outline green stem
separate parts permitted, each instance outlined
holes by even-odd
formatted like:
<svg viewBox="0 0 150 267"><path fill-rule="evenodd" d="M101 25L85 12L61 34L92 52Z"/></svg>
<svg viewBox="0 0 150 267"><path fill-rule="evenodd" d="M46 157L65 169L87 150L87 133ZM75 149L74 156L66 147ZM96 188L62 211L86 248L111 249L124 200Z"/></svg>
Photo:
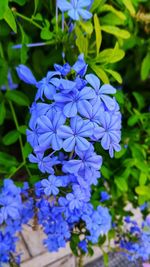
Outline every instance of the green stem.
<svg viewBox="0 0 150 267"><path fill-rule="evenodd" d="M11 101L9 99L8 103L9 102L10 107L13 117L14 121L17 131L19 131L19 126L15 111L13 105ZM23 144L21 135L20 134L19 139L20 147L22 155L23 160L24 164L26 162L23 151Z"/></svg>
<svg viewBox="0 0 150 267"><path fill-rule="evenodd" d="M13 177L14 174L18 172L18 170L20 170L25 164L25 162L22 162L15 170L15 171L10 174L9 177L9 178Z"/></svg>
<svg viewBox="0 0 150 267"><path fill-rule="evenodd" d="M84 255L80 254L78 262L78 267L83 267L83 256Z"/></svg>
<svg viewBox="0 0 150 267"><path fill-rule="evenodd" d="M13 11L15 15L27 21L32 24L38 28L42 30L43 28L43 27L39 25L39 24L32 20L32 18L29 18L23 15L16 11Z"/></svg>

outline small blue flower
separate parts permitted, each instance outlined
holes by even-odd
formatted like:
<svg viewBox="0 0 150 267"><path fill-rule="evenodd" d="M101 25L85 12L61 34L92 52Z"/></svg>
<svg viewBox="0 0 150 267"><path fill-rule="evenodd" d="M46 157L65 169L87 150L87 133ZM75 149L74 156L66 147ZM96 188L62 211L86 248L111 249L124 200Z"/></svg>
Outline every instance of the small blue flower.
<svg viewBox="0 0 150 267"><path fill-rule="evenodd" d="M78 243L78 247L81 248L86 254L88 252L87 243L85 240L83 240Z"/></svg>
<svg viewBox="0 0 150 267"><path fill-rule="evenodd" d="M86 139L85 137L88 137L92 135L93 133L93 128L92 124L88 123L80 118L79 117L75 117L70 119L70 127L64 125L59 127L57 133L60 138L64 139L63 145L63 149L67 152L70 152L74 150L74 148L76 148L81 151L84 151L88 149L90 145L90 144Z"/></svg>
<svg viewBox="0 0 150 267"><path fill-rule="evenodd" d="M60 163L57 157L52 157L49 155L45 157L43 153L37 153L35 157L33 154L28 155L30 156L29 157L30 162L34 163L38 163L38 167L41 171L43 173L48 172L46 173L54 174L54 171L53 166L58 164Z"/></svg>
<svg viewBox="0 0 150 267"><path fill-rule="evenodd" d="M22 64L20 64L17 68L16 66L16 70L18 75L21 80L28 84L35 85L36 87L37 82L30 69L26 66Z"/></svg>
<svg viewBox="0 0 150 267"><path fill-rule="evenodd" d="M81 77L84 76L87 70L88 65L85 63L84 58L84 54L80 54L78 57L78 59L74 65L73 64L72 68L76 73L76 75L80 75Z"/></svg>
<svg viewBox="0 0 150 267"><path fill-rule="evenodd" d="M105 191L102 191L100 194L101 198L100 201L102 202L106 201L110 199L110 195Z"/></svg>
<svg viewBox="0 0 150 267"><path fill-rule="evenodd" d="M57 0L57 5L59 9L63 12L68 11L68 15L74 20L79 20L81 16L84 20L86 20L90 19L92 16L92 15L89 11L85 9L86 7L90 6L91 2L91 0L72 0L68 2L67 0Z"/></svg>
<svg viewBox="0 0 150 267"><path fill-rule="evenodd" d="M57 177L53 175L51 175L47 178L49 179L43 179L41 182L42 186L44 187L44 191L47 196L54 195L54 196L58 194L59 192L58 186L59 188L62 184L60 179L57 179Z"/></svg>

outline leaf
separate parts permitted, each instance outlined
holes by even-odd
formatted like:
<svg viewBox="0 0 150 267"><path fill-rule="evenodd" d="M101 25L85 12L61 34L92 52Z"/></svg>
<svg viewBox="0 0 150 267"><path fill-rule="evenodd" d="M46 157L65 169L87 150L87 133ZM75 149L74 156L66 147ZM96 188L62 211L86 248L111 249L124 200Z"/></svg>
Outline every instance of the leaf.
<svg viewBox="0 0 150 267"><path fill-rule="evenodd" d="M2 101L2 103L0 105L0 125L2 125L5 119L6 114L6 110L4 101Z"/></svg>
<svg viewBox="0 0 150 267"><path fill-rule="evenodd" d="M7 91L6 95L6 99L7 98L12 101L21 106L29 106L29 100L27 96L22 92L18 91L14 91L14 90L12 91Z"/></svg>
<svg viewBox="0 0 150 267"><path fill-rule="evenodd" d="M5 135L2 139L2 140L5 146L6 145L10 145L16 142L18 139L20 135L20 134L17 130L13 130L11 131Z"/></svg>
<svg viewBox="0 0 150 267"><path fill-rule="evenodd" d="M135 17L136 11L133 5L131 0L123 0L123 3L133 17L134 15Z"/></svg>
<svg viewBox="0 0 150 267"><path fill-rule="evenodd" d="M94 14L94 25L96 37L96 43L97 55L98 55L102 41L102 37L100 24L97 14Z"/></svg>
<svg viewBox="0 0 150 267"><path fill-rule="evenodd" d="M119 189L120 190L124 192L126 192L128 190L128 186L126 181L124 177L117 177L116 179L115 177L115 182L116 184Z"/></svg>
<svg viewBox="0 0 150 267"><path fill-rule="evenodd" d="M96 10L97 12L97 9L105 3L105 0L94 0L92 4L91 10L92 14L94 10L95 11Z"/></svg>
<svg viewBox="0 0 150 267"><path fill-rule="evenodd" d="M25 32L24 31L23 26L22 28L21 24L19 24L20 31L21 31L22 40L21 44L22 42L22 46L20 50L21 62L23 64L25 64L28 58L27 51L28 53L28 47L25 45L28 44L29 39Z"/></svg>
<svg viewBox="0 0 150 267"><path fill-rule="evenodd" d="M5 12L4 17L4 18L7 23L16 34L17 32L17 27L14 15L13 14L13 13L9 7L8 7Z"/></svg>
<svg viewBox="0 0 150 267"><path fill-rule="evenodd" d="M150 73L150 52L148 53L147 54L144 58L141 65L141 78L142 80L146 80L148 77Z"/></svg>
<svg viewBox="0 0 150 267"><path fill-rule="evenodd" d="M76 44L78 48L80 53L84 53L85 57L87 55L88 49L88 41L87 39L83 34L81 30L78 26L76 26L75 31L77 37L76 40Z"/></svg>
<svg viewBox="0 0 150 267"><path fill-rule="evenodd" d="M82 28L87 34L91 35L93 31L93 24L89 21L80 21L80 24Z"/></svg>
<svg viewBox="0 0 150 267"><path fill-rule="evenodd" d="M34 0L34 12L33 16L34 16L37 10L39 4L39 0Z"/></svg>
<svg viewBox="0 0 150 267"><path fill-rule="evenodd" d="M130 37L130 33L128 31L124 30L121 29L115 26L101 26L101 30L114 35L117 37L119 37L123 39L128 39Z"/></svg>
<svg viewBox="0 0 150 267"><path fill-rule="evenodd" d="M139 116L135 114L131 115L133 116L130 116L127 122L127 123L129 126L133 126L138 122L139 118Z"/></svg>
<svg viewBox="0 0 150 267"><path fill-rule="evenodd" d="M113 13L117 16L122 20L124 20L122 21L126 20L126 16L122 13L124 12L119 11L112 6L113 5L106 4L104 5L100 8L100 12L105 12L109 11Z"/></svg>
<svg viewBox="0 0 150 267"><path fill-rule="evenodd" d="M20 5L21 6L23 6L25 4L27 0L10 0L12 1L9 0L10 2L14 2Z"/></svg>
<svg viewBox="0 0 150 267"><path fill-rule="evenodd" d="M104 25L102 24L106 25L104 24L108 25L112 25L110 26L115 25L113 26L120 25L124 25L124 21L117 16L113 13L108 13L102 17L101 18L101 24Z"/></svg>
<svg viewBox="0 0 150 267"><path fill-rule="evenodd" d="M29 145L30 144L26 142L26 143L23 148L23 154L26 159L32 151L32 147Z"/></svg>
<svg viewBox="0 0 150 267"><path fill-rule="evenodd" d="M49 40L53 38L53 33L51 32L50 31L47 27L45 27L41 30L40 37L44 40Z"/></svg>
<svg viewBox="0 0 150 267"><path fill-rule="evenodd" d="M16 158L12 156L11 155L4 152L0 152L0 165L9 166L17 166L18 163L17 162Z"/></svg>
<svg viewBox="0 0 150 267"><path fill-rule="evenodd" d="M5 12L8 7L8 0L0 0L0 19L3 19Z"/></svg>
<svg viewBox="0 0 150 267"><path fill-rule="evenodd" d="M147 178L147 174L141 171L140 177L139 178L139 182L140 186L142 186L146 184L148 176Z"/></svg>
<svg viewBox="0 0 150 267"><path fill-rule="evenodd" d="M141 110L145 105L144 98L141 94L137 92L134 92L132 93L136 100L138 105L138 110Z"/></svg>
<svg viewBox="0 0 150 267"><path fill-rule="evenodd" d="M23 125L19 126L19 127L18 131L22 134L26 135L27 126L26 125Z"/></svg>
<svg viewBox="0 0 150 267"><path fill-rule="evenodd" d="M92 65L94 64L90 65L90 66L101 80L104 82L102 83L109 84L109 79L106 73L102 68L97 65Z"/></svg>
<svg viewBox="0 0 150 267"><path fill-rule="evenodd" d="M99 53L95 60L98 63L114 63L119 61L125 56L125 52L121 49L114 47L114 49L108 48L110 49L106 49Z"/></svg>
<svg viewBox="0 0 150 267"><path fill-rule="evenodd" d="M107 69L104 70L109 73L110 73L113 77L118 83L122 84L122 79L121 75L117 72L113 70Z"/></svg>
<svg viewBox="0 0 150 267"><path fill-rule="evenodd" d="M135 190L138 195L144 196L146 196L144 195L149 196L150 199L150 193L149 195L150 189L150 187L149 186L141 185L137 187L136 186Z"/></svg>
<svg viewBox="0 0 150 267"><path fill-rule="evenodd" d="M111 175L112 175L112 171L108 168L106 166L102 165L101 170L101 172L104 177L104 178L109 179L110 179Z"/></svg>

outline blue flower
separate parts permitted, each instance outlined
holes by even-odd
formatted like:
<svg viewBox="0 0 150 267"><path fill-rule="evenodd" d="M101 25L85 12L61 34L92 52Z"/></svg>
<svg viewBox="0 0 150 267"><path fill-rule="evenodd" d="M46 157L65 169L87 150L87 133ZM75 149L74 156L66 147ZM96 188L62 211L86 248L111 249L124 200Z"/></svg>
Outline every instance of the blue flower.
<svg viewBox="0 0 150 267"><path fill-rule="evenodd" d="M54 195L54 196L58 194L59 192L58 186L59 188L62 184L60 179L57 179L57 177L53 175L51 175L47 178L49 179L43 179L41 182L42 186L44 187L44 191L47 196Z"/></svg>
<svg viewBox="0 0 150 267"><path fill-rule="evenodd" d="M56 71L61 72L59 73L63 76L65 76L70 72L71 68L69 64L67 63L66 63L62 66L58 64L54 64L54 67Z"/></svg>
<svg viewBox="0 0 150 267"><path fill-rule="evenodd" d="M105 191L102 191L100 194L101 198L100 201L102 202L106 201L110 199L110 195Z"/></svg>
<svg viewBox="0 0 150 267"><path fill-rule="evenodd" d="M54 171L53 166L58 164L60 163L57 157L52 157L49 155L45 157L43 153L37 153L35 157L33 154L28 155L30 156L29 157L30 162L34 163L38 163L38 167L41 171L43 173L48 172L46 173L54 174Z"/></svg>
<svg viewBox="0 0 150 267"><path fill-rule="evenodd" d="M118 151L122 148L120 147L119 143L121 138L121 131L120 133L121 125L121 120L120 116L113 114L115 115L110 114L110 113L105 111L100 117L99 119L100 123L101 126L98 127L94 129L94 136L97 140L101 139L101 144L104 149L107 150L109 149L110 156L113 157L113 150Z"/></svg>
<svg viewBox="0 0 150 267"><path fill-rule="evenodd" d="M57 104L59 104L64 105L63 110L64 115L69 118L71 117L75 117L77 114L78 111L80 114L80 106L81 108L83 104L84 106L84 102L89 99L93 99L94 97L94 90L88 87L84 87L81 91L75 90L66 95L66 94L61 93L57 93L54 97L55 100Z"/></svg>
<svg viewBox="0 0 150 267"><path fill-rule="evenodd" d="M78 57L78 59L74 65L73 64L72 68L76 73L76 75L80 75L81 77L84 76L87 70L88 65L85 63L84 58L84 54L80 54Z"/></svg>
<svg viewBox="0 0 150 267"><path fill-rule="evenodd" d="M99 104L99 105L103 102L108 109L110 111L115 109L115 105L116 105L115 101L109 96L107 95L111 94L115 94L116 93L116 89L110 85L108 84L102 85L100 89L100 80L93 74L89 74L85 76L85 77L87 81L95 90L95 98L92 103L95 104L97 101Z"/></svg>
<svg viewBox="0 0 150 267"><path fill-rule="evenodd" d="M93 133L93 126L85 121L78 117L73 117L75 118L71 118L70 123L70 127L64 125L59 127L57 133L57 134L60 138L64 139L63 145L63 149L67 152L70 152L74 150L74 148L77 148L79 150L84 151L88 149L90 145L89 141L86 140L85 137L88 137L92 135Z"/></svg>
<svg viewBox="0 0 150 267"><path fill-rule="evenodd" d="M49 116L44 115L39 118L37 122L38 124L38 132L39 136L38 139L39 145L45 149L49 148L50 146L54 149L52 150L59 150L62 148L62 144L63 144L62 140L57 133L57 129L61 127L60 126L64 124L66 119L65 120L65 116L60 112L57 112L53 118L52 120L50 117L52 115L50 112Z"/></svg>
<svg viewBox="0 0 150 267"><path fill-rule="evenodd" d="M30 69L26 66L22 64L20 64L17 68L16 66L16 70L18 75L21 80L28 84L35 85L36 87L37 82Z"/></svg>
<svg viewBox="0 0 150 267"><path fill-rule="evenodd" d="M87 243L85 240L83 240L78 243L78 247L84 251L86 254L88 252Z"/></svg>
<svg viewBox="0 0 150 267"><path fill-rule="evenodd" d="M90 19L92 16L92 14L87 10L84 8L90 6L91 2L91 0L72 0L69 2L66 0L57 0L57 5L59 9L63 12L68 11L68 15L74 20L79 20L80 18L80 17L86 20Z"/></svg>
<svg viewBox="0 0 150 267"><path fill-rule="evenodd" d="M84 172L85 177L89 177L89 175L93 174L92 170L99 170L102 164L102 157L94 153L94 149L91 145L88 150L84 151L77 151L77 148L76 151L80 159L73 159L65 162L63 167L63 171L75 174L78 173L79 175L81 171L82 175Z"/></svg>

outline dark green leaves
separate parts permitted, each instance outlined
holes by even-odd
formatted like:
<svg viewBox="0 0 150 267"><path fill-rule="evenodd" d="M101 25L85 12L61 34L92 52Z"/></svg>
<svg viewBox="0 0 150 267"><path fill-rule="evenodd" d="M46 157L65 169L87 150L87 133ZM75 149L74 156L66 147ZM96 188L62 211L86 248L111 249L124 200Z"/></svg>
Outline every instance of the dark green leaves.
<svg viewBox="0 0 150 267"><path fill-rule="evenodd" d="M1 104L0 102L0 125L2 125L5 119L6 113L5 103L3 100Z"/></svg>
<svg viewBox="0 0 150 267"><path fill-rule="evenodd" d="M3 19L4 17L5 12L8 7L8 0L1 0L0 3L0 19Z"/></svg>
<svg viewBox="0 0 150 267"><path fill-rule="evenodd" d="M142 62L141 69L141 79L143 80L147 79L150 74L150 52L148 52L146 56L144 58Z"/></svg>
<svg viewBox="0 0 150 267"><path fill-rule="evenodd" d="M29 106L29 100L27 96L22 92L18 91L14 91L14 90L12 91L7 91L6 95L7 99L11 100L12 101L21 106Z"/></svg>
<svg viewBox="0 0 150 267"><path fill-rule="evenodd" d="M8 146L9 145L10 145L16 142L18 139L20 135L20 134L17 130L13 130L11 131L4 136L2 140L3 140L4 145Z"/></svg>
<svg viewBox="0 0 150 267"><path fill-rule="evenodd" d="M14 32L17 33L17 27L16 23L15 18L10 8L8 7L5 12L4 14L4 18L5 20Z"/></svg>

